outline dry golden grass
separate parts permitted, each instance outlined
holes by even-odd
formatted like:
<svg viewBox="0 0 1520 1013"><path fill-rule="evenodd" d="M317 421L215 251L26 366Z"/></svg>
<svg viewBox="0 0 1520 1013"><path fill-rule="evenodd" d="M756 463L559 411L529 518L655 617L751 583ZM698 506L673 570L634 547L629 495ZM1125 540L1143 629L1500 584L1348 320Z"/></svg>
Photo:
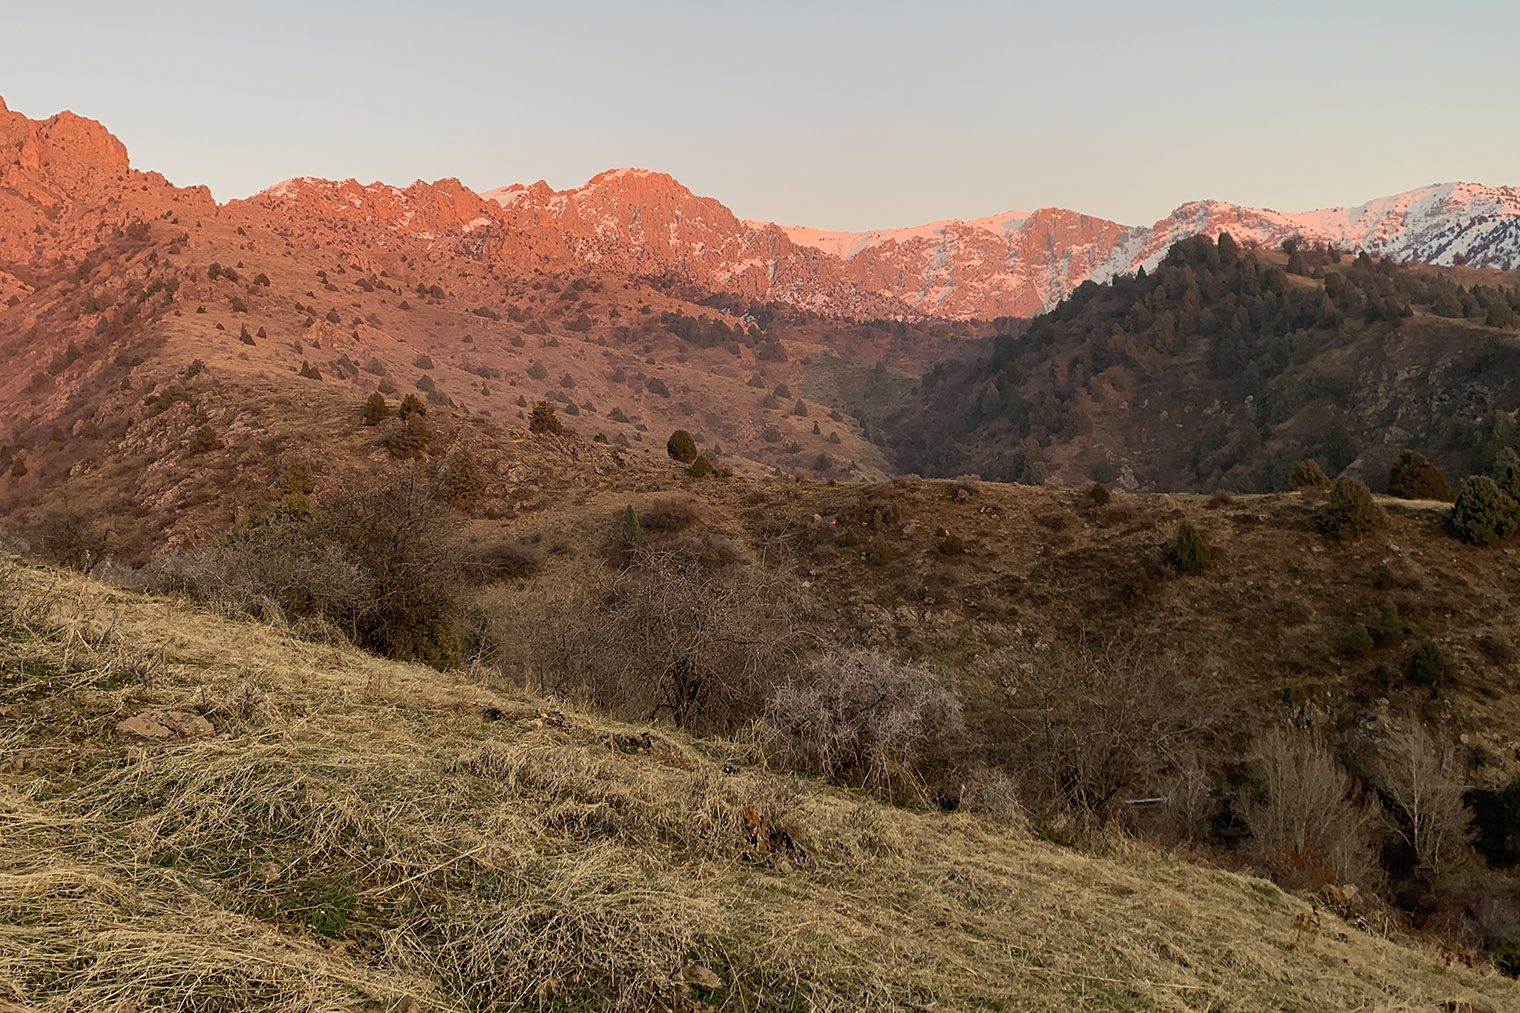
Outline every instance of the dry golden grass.
<svg viewBox="0 0 1520 1013"><path fill-rule="evenodd" d="M0 1000L26 1010L681 1009L1321 1010L1512 1009L1520 999L1516 983L1443 963L1437 954L1348 927L1327 913L1307 936L1294 930L1309 905L1270 886L1116 839L1082 854L973 817L907 811L760 768L742 747L626 725L498 688L296 639L283 629L231 621L44 571L22 570L0 645ZM147 708L177 708L202 712L217 731L203 740L143 744L112 731L117 720ZM710 991L680 979L691 962L710 968L723 983Z"/></svg>

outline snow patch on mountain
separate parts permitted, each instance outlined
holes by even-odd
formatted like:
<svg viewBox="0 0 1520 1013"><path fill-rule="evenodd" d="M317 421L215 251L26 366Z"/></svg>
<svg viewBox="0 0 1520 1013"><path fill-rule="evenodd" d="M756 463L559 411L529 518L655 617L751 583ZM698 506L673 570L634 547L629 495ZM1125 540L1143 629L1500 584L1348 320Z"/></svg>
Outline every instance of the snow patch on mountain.
<svg viewBox="0 0 1520 1013"><path fill-rule="evenodd" d="M848 260L863 250L889 243L906 244L917 239L938 240L957 227L977 229L996 235L1005 235L1018 230L1031 215L1026 212L1011 211L972 220L943 220L910 227L854 233L816 229L804 226L776 226L796 244L815 248L841 259ZM746 226L758 229L767 227L769 223L745 221Z"/></svg>

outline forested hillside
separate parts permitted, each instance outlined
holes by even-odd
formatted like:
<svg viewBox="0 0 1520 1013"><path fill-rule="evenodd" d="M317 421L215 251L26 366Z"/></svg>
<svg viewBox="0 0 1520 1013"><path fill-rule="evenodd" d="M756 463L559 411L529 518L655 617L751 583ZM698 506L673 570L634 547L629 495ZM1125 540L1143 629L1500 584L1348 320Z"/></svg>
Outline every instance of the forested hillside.
<svg viewBox="0 0 1520 1013"><path fill-rule="evenodd" d="M1391 460L1404 448L1420 449L1449 473L1489 470L1496 453L1517 443L1512 413L1520 402L1520 277L1513 273L1404 264L1322 248L1243 249L1227 234L1178 242L1154 272L1139 271L1102 285L1087 282L1053 310L1034 319L1022 333L998 337L983 362L942 364L926 374L917 401L884 422L903 468L930 474L977 472L988 478L1026 482L1098 480L1137 489L1267 491L1285 489L1294 462L1316 457L1332 475L1347 470L1381 486Z"/></svg>

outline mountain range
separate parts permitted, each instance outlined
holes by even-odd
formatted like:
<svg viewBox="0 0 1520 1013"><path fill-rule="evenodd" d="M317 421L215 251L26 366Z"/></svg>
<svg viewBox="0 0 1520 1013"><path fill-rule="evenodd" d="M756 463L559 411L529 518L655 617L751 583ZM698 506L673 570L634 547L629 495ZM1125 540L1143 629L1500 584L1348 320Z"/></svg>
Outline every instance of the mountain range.
<svg viewBox="0 0 1520 1013"><path fill-rule="evenodd" d="M474 193L453 178L401 187L304 177L287 180L226 208L264 208L297 222L317 217L381 225L396 244L462 245L490 263L519 267L586 266L849 317L980 319L1035 315L1087 280L1099 281L1158 263L1172 243L1192 235L1228 231L1243 243L1276 246L1290 239L1438 264L1520 266L1520 189L1455 182L1428 185L1352 207L1287 213L1211 200L1189 202L1149 226L1128 225L1060 207L1006 212L978 219L937 221L914 227L853 233L740 219L719 200L696 195L669 174L623 167L600 173L578 188L556 191L543 181ZM0 160L0 186L29 201L51 203L83 187L108 181L128 167L126 147L97 123L68 113L35 122L8 110L0 99L0 142L11 155ZM167 185L157 173L147 173L150 187ZM209 190L188 190L210 207ZM20 287L0 274L0 290ZM0 233L21 220L8 214Z"/></svg>
<svg viewBox="0 0 1520 1013"><path fill-rule="evenodd" d="M1048 308L1087 279L1102 282L1144 266L1153 268L1175 241L1194 235L1230 231L1239 241L1275 247L1289 239L1439 264L1520 266L1520 188L1458 183L1433 184L1352 207L1285 213L1215 201L1189 202L1150 226L1131 226L1063 208L1013 211L968 221L946 220L909 228L852 233L745 220L715 199L695 195L669 174L623 167L600 173L581 187L556 192L545 182L487 190L485 209L452 207L451 227L484 240L491 229L506 229L518 245L556 263L563 258L632 275L675 278L713 292L730 292L761 301L778 301L834 315L976 319L1032 315ZM299 179L286 181L251 198L252 202L299 212L303 205L331 210L337 202L391 216L395 229L438 238L437 219L411 207L425 183L400 191L387 186ZM464 188L447 181L435 185L455 194Z"/></svg>

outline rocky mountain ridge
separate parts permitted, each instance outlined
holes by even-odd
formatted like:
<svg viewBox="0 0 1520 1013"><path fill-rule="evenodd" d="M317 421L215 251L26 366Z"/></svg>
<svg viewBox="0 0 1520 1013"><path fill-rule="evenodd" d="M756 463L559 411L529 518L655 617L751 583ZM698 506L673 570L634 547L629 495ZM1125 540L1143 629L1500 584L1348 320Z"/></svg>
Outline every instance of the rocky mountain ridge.
<svg viewBox="0 0 1520 1013"><path fill-rule="evenodd" d="M1520 263L1520 189L1463 183L1434 184L1353 207L1289 213L1213 201L1189 202L1150 226L1130 226L1059 207L1009 212L969 221L949 220L909 228L850 233L738 219L719 202L695 195L670 176L641 169L618 169L599 174L581 188L555 192L543 182L486 192L513 226L556 232L564 249L582 260L647 274L671 273L704 287L846 315L895 303L908 314L957 319L1031 316L1053 305L1087 279L1101 282L1141 267L1154 268L1172 244L1189 236L1229 231L1242 243L1276 247L1288 239L1440 264L1486 264L1507 269Z"/></svg>
<svg viewBox="0 0 1520 1013"><path fill-rule="evenodd" d="M542 181L475 193L454 178L403 187L299 177L222 206L235 215L269 212L294 225L320 221L324 231L377 225L395 248L451 249L501 269L596 270L755 301L778 301L823 314L855 318L981 320L1038 314L1088 279L1101 282L1143 266L1152 269L1172 243L1192 235L1230 231L1241 243L1277 246L1290 239L1440 264L1520 266L1520 188L1453 182L1426 186L1352 207L1288 213L1210 200L1187 203L1148 227L1128 225L1058 207L858 234L740 219L720 201L695 194L669 174L627 167L601 172L581 187L557 191ZM174 188L157 173L131 170L124 145L100 124L68 112L34 122L0 103L0 235L15 252L45 208L55 219L87 192L101 194L87 204L116 211L122 227L140 205L161 205L166 195L204 210L216 207L204 187ZM6 296L29 288L22 271L0 277Z"/></svg>

